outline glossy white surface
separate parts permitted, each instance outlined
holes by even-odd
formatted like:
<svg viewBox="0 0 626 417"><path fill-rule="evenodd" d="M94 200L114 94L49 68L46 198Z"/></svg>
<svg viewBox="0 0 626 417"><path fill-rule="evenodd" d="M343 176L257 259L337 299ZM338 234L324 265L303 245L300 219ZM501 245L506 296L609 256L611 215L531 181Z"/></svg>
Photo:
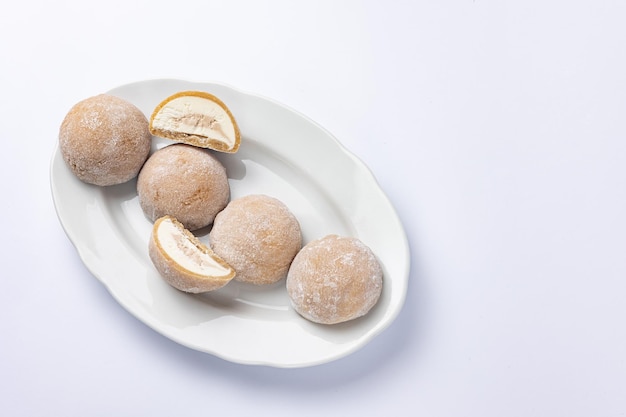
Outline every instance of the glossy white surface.
<svg viewBox="0 0 626 417"><path fill-rule="evenodd" d="M366 166L323 129L305 117L275 102L219 84L193 83L180 80L151 80L122 86L107 92L125 99L136 105L149 117L155 107L166 97L180 91L204 91L219 97L236 116L242 135L242 145L236 154L213 153L226 168L233 199L252 194L265 194L278 199L287 205L300 223L304 244L329 234L357 237L373 250L384 270L383 292L378 303L365 317L335 326L316 325L299 316L292 307L286 291L284 279L270 286L255 286L234 281L216 291L199 295L185 294L165 284L148 258L148 243L153 225L144 215L138 200L135 181L112 187L99 187L79 182L69 169L57 149L52 160L50 177L54 202L61 223L88 268L126 309L155 330L186 346L216 355L234 362L289 367L310 366L334 360L358 349L387 327L399 313L405 299L409 269L409 247L403 227L394 209ZM153 149L174 143L155 137ZM208 245L207 236L200 236L201 241Z"/></svg>
<svg viewBox="0 0 626 417"><path fill-rule="evenodd" d="M313 2L219 0L62 2L26 1L9 3L0 20L2 184L3 237L0 302L0 409L3 415L202 416L415 416L548 417L619 416L626 412L626 334L624 330L626 282L626 123L625 2L616 1L391 1L321 0ZM51 197L49 167L60 122L72 105L83 98L140 80L168 78L218 82L274 99L305 114L325 128L369 167L401 218L410 243L411 267L406 302L392 324L358 351L323 365L290 369L234 363L172 342L127 312L85 266L58 222Z"/></svg>

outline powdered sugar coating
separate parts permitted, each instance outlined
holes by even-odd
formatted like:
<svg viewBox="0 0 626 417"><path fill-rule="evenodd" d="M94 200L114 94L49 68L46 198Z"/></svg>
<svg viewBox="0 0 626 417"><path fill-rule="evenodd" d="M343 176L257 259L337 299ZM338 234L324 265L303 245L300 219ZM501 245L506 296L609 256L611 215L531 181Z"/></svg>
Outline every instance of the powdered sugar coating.
<svg viewBox="0 0 626 417"><path fill-rule="evenodd" d="M108 94L101 94L81 101L72 107L62 122L59 133L59 143L60 151L67 165L82 182L103 186L120 184L136 177L149 154L152 137L149 131L148 120L138 108L126 100Z"/></svg>
<svg viewBox="0 0 626 417"><path fill-rule="evenodd" d="M235 280L260 285L274 283L285 277L292 261L302 245L302 237L299 222L286 205L277 199L266 195L254 194L231 201L225 209L217 215L209 236L211 249L236 270Z"/></svg>
<svg viewBox="0 0 626 417"><path fill-rule="evenodd" d="M324 324L335 324L351 320L367 314L380 298L382 290L383 271L372 250L357 238L329 235L306 244L292 262L287 278L286 287L294 308L300 315L313 322Z"/></svg>
<svg viewBox="0 0 626 417"><path fill-rule="evenodd" d="M140 205L146 217L153 221L166 215L174 217L187 229L192 231L210 225L213 221L217 213L227 205L230 198L230 188L224 166L209 151L185 144L173 144L160 149L150 156L138 176L137 189Z"/></svg>

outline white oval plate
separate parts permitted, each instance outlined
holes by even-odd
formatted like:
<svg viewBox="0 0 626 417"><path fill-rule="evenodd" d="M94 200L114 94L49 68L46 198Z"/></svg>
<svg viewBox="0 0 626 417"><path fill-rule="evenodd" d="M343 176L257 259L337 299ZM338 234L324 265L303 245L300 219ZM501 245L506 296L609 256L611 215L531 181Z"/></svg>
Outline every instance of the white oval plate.
<svg viewBox="0 0 626 417"><path fill-rule="evenodd" d="M201 295L190 295L176 290L164 282L155 270L148 256L147 245L152 225L144 216L138 202L135 180L118 186L100 187L82 183L67 168L57 147L51 162L51 186L54 203L62 226L89 270L102 282L121 305L140 320L165 336L185 346L212 354L232 362L283 367L302 367L324 363L345 356L363 346L392 322L399 312L405 299L409 269L409 251L405 232L394 209L366 166L339 143L332 135L304 116L273 101L219 84L195 83L178 80L151 80L121 86L108 92L133 102L149 117L156 105L169 95L185 90L202 90L220 97L235 115L242 133L242 145L236 154L215 153L226 168L231 188L231 198L260 193L273 196L284 202L298 218L302 228L304 243L331 233L358 237L373 250L384 268L384 285L381 299L367 316L349 322L332 326L314 324L299 316L290 305L283 280L269 287L259 287L233 282L214 292ZM154 137L152 151L172 142ZM199 237L206 243L206 234Z"/></svg>

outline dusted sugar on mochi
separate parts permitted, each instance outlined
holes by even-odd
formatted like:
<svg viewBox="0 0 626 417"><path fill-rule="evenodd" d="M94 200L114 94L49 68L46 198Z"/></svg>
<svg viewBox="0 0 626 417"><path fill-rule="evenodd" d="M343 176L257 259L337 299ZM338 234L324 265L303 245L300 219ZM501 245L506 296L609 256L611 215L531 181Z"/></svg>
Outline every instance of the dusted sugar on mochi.
<svg viewBox="0 0 626 417"><path fill-rule="evenodd" d="M275 283L285 277L293 258L301 248L302 238L299 222L286 205L277 199L266 195L259 194L246 196L231 201L224 210L217 215L209 236L211 247L217 254L236 270L235 280L260 285Z"/></svg>
<svg viewBox="0 0 626 417"><path fill-rule="evenodd" d="M356 238L330 235L306 244L294 259L289 270L286 282L287 291L295 310L305 318L313 322L324 324L335 324L345 322L366 315L378 301L382 292L383 274L381 266L370 248Z"/></svg>
<svg viewBox="0 0 626 417"><path fill-rule="evenodd" d="M212 223L217 213L227 205L230 198L230 189L225 168L209 151L185 144L173 144L160 149L150 156L139 173L137 184L137 189L140 205L146 216L152 221L167 215L174 217L188 229L192 231L208 226Z"/></svg>
<svg viewBox="0 0 626 417"><path fill-rule="evenodd" d="M209 93L200 91L182 91L168 97L158 104L150 118L150 132L156 136L222 152L232 153L237 152L241 141L240 131L234 116L224 102L217 97Z"/></svg>
<svg viewBox="0 0 626 417"><path fill-rule="evenodd" d="M101 186L108 186L124 183L136 177L149 155L152 137L149 131L149 124L145 115L133 104L121 98L106 94L102 94L80 101L71 108L62 122L59 133L59 145L62 156L70 170L83 182Z"/></svg>
<svg viewBox="0 0 626 417"><path fill-rule="evenodd" d="M165 281L178 290L191 293L199 293L213 291L226 285L235 275L235 271L196 237L174 218L170 216L165 216L156 220L153 227L148 249L150 258L155 267Z"/></svg>

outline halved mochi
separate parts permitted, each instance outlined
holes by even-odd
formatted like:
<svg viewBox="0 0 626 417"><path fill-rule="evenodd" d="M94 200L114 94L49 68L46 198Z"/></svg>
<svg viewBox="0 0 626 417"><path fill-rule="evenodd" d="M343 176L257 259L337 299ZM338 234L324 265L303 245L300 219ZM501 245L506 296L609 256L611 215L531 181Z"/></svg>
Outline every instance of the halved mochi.
<svg viewBox="0 0 626 417"><path fill-rule="evenodd" d="M179 290L190 293L201 293L215 290L224 286L234 278L235 270L231 267L196 237L174 218L170 216L158 218L154 225L149 243L149 255L155 267L165 281Z"/></svg>
<svg viewBox="0 0 626 417"><path fill-rule="evenodd" d="M218 98L210 93L199 91L183 91L170 96L165 99L156 107L151 116L149 126L152 135L222 152L233 153L239 149L241 139L240 131L235 119L228 107Z"/></svg>

